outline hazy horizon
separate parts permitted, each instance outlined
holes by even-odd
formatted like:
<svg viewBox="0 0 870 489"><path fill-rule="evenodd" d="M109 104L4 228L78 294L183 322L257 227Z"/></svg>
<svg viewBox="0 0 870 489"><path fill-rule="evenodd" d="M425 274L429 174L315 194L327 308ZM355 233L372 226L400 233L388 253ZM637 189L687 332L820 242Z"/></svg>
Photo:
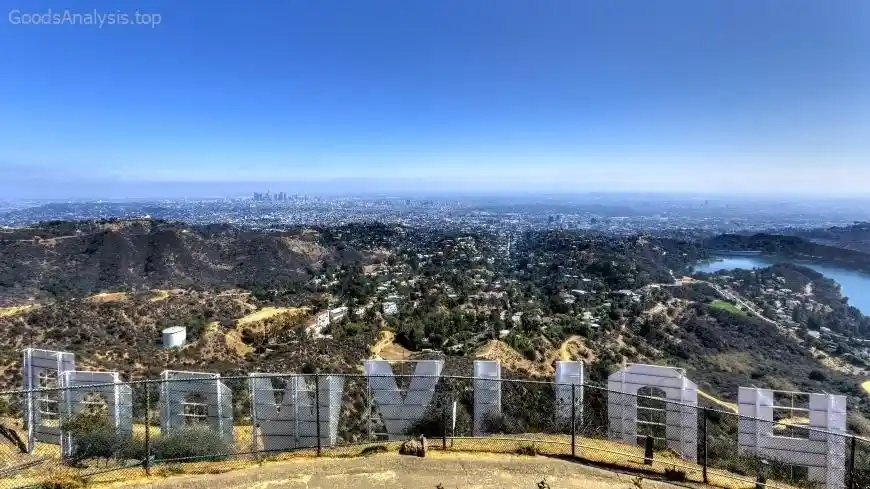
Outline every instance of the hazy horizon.
<svg viewBox="0 0 870 489"><path fill-rule="evenodd" d="M0 182L0 201L34 201L53 202L76 201L133 201L238 198L252 198L255 193L272 193L285 192L290 195L331 198L337 197L360 198L385 197L408 199L500 199L512 197L535 200L565 200L591 201L603 199L610 201L628 201L643 200L660 201L675 200L679 201L744 202L758 201L763 202L870 202L870 195L838 193L834 194L783 192L755 192L693 191L594 189L546 189L526 188L504 189L465 188L453 186L443 187L427 185L425 181L415 181L344 179L317 181L251 181L229 182L128 182L121 181L77 182L40 180L40 182L11 189Z"/></svg>

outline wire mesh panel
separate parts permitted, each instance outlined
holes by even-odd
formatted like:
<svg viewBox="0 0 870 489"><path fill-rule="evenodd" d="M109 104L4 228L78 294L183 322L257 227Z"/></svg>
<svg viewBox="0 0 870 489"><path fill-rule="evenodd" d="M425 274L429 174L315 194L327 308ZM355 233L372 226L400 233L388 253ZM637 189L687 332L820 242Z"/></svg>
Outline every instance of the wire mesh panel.
<svg viewBox="0 0 870 489"><path fill-rule="evenodd" d="M376 433L384 433L384 426L376 426L377 420L373 415L373 408L374 402L370 393L368 379L364 376L343 376L343 387L341 391L341 398L337 404L339 408L337 420L335 444L330 447L333 454L352 454L359 453L368 446L377 443L378 439Z"/></svg>
<svg viewBox="0 0 870 489"><path fill-rule="evenodd" d="M742 416L738 423L738 450L741 455L752 455L775 461L779 465L790 466L788 479L813 481L831 489L839 489L845 486L846 464L846 448L844 435L846 426L846 397L842 396L787 392L764 389L740 387L739 409ZM795 406L795 399L799 396L809 399L805 407ZM790 403L784 404L783 398L790 399Z"/></svg>
<svg viewBox="0 0 870 489"><path fill-rule="evenodd" d="M555 383L554 387L556 394L556 416L560 418L564 421L570 422L571 416L575 416L582 415L583 399L584 370L583 362L575 361L556 361Z"/></svg>
<svg viewBox="0 0 870 489"><path fill-rule="evenodd" d="M858 438L850 438L847 440L849 447L846 466L849 468L847 475L850 489L870 489L870 440Z"/></svg>
<svg viewBox="0 0 870 489"><path fill-rule="evenodd" d="M253 450L259 452L273 452L315 447L326 448L335 446L338 442L338 432L345 379L341 376L296 375L280 376L265 374L252 374L249 379L252 403L252 415L255 431L253 438Z"/></svg>
<svg viewBox="0 0 870 489"><path fill-rule="evenodd" d="M60 444L60 408L61 394L59 380L61 372L75 370L75 357L73 353L31 348L26 348L23 355L23 367L24 387L27 403L24 415L27 428L28 442L28 448L32 453L36 446L37 442L53 444Z"/></svg>
<svg viewBox="0 0 870 489"><path fill-rule="evenodd" d="M151 445L151 453L156 463L210 459L215 460L224 458L236 452L233 419L232 392L222 381L218 375L194 372L167 371L163 373L159 386L159 413L160 425L159 436L153 439Z"/></svg>
<svg viewBox="0 0 870 489"><path fill-rule="evenodd" d="M378 360L366 360L365 369L373 402L372 410L373 422L382 424L384 431L379 434L393 440L405 437L409 429L424 416L432 399L443 368L443 360L427 360L414 363L414 376L399 376L398 381L389 362Z"/></svg>
<svg viewBox="0 0 870 489"><path fill-rule="evenodd" d="M491 433L491 420L502 416L502 400L501 391L503 383L501 381L501 367L498 361L476 360L474 364L474 406L473 410L474 418L474 434L479 435Z"/></svg>
<svg viewBox="0 0 870 489"><path fill-rule="evenodd" d="M633 444L639 439L658 439L661 446L672 450L686 460L694 460L697 455L697 419L695 415L697 403L697 386L685 376L685 371L676 368L641 364L629 364L608 377L608 389L612 395L608 395L608 424L611 439ZM670 402L661 402L656 399L665 399Z"/></svg>
<svg viewBox="0 0 870 489"><path fill-rule="evenodd" d="M61 416L64 421L61 426L63 456L77 458L88 452L88 446L98 442L86 433L82 439L76 429L81 430L83 424L93 431L97 427L104 432L100 436L113 438L112 443L124 441L132 436L132 387L120 381L120 374L112 372L65 371L61 375L62 401L60 405Z"/></svg>

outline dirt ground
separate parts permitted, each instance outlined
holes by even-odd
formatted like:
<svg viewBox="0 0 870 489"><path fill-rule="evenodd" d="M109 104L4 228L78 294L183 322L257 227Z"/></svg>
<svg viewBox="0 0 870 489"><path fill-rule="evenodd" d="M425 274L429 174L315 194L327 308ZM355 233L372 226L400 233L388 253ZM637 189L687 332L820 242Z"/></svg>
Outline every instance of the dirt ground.
<svg viewBox="0 0 870 489"><path fill-rule="evenodd" d="M147 481L127 481L112 486L139 489L211 489L330 489L343 487L364 489L391 488L435 489L439 483L446 489L538 489L538 482L545 481L553 489L636 489L632 475L615 473L562 460L544 457L524 457L508 455L444 454L437 452L424 458L385 454L359 458L337 459L309 459L272 463L257 467L217 475L175 476L164 478L155 477ZM643 480L641 485L644 489L676 487L662 482Z"/></svg>

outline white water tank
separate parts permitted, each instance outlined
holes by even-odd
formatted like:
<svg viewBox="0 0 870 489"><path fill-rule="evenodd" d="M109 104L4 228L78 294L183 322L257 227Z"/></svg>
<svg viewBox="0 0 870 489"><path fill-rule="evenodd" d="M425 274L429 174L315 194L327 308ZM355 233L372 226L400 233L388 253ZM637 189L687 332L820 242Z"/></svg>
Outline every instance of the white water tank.
<svg viewBox="0 0 870 489"><path fill-rule="evenodd" d="M186 328L181 326L176 326L172 327L168 327L162 331L162 340L164 348L180 347L185 343L186 337Z"/></svg>

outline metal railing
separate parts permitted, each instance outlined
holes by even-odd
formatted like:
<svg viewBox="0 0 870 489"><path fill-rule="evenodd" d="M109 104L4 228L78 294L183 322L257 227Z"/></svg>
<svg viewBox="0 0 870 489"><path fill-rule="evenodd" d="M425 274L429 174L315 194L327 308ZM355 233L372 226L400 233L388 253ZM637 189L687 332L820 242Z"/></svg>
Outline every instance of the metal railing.
<svg viewBox="0 0 870 489"><path fill-rule="evenodd" d="M435 450L480 451L569 457L584 463L632 470L662 478L729 486L736 481L756 487L823 487L870 488L870 441L853 435L806 428L808 439L791 437L789 423L741 417L731 411L670 401L656 396L632 395L593 386L522 380L485 380L501 388L478 390L477 396L500 394L500 407L495 399L475 399L474 378L445 376L424 379L399 375L395 390L362 375L286 375L256 374L251 376L144 380L125 383L130 389L100 407L99 396L91 395L78 405L58 401L56 415L36 419L54 429L36 430L28 440L28 402L37 410L43 398L70 399L70 392L79 389L94 391L95 385L0 392L0 489L31 487L58 473L95 482L123 480L140 474L213 473L262 462L302 456L352 456L374 451L395 450L406 439L424 434ZM767 422L775 435L790 439L790 451L804 456L807 469L763 458L737 443L742 422ZM612 407L634 407L634 414L625 421ZM827 467L829 480L819 481L819 465ZM826 454L813 448L826 439ZM617 431L614 426L629 422Z"/></svg>

